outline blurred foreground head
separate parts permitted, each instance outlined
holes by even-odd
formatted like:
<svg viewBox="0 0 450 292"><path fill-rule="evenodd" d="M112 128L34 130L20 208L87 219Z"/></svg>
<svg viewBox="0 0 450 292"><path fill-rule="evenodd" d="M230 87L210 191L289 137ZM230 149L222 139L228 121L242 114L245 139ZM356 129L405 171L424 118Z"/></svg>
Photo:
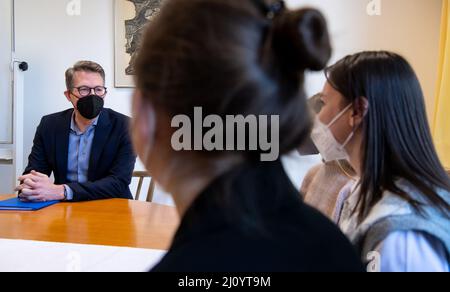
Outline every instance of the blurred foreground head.
<svg viewBox="0 0 450 292"><path fill-rule="evenodd" d="M227 167L228 163L252 161L260 151L219 151L175 152L171 147L171 136L175 130L171 126L171 118L180 114L193 118L194 107L202 107L203 115L217 115L225 119L225 115L280 115L279 137L280 155L296 149L309 134L311 121L303 88L305 70L323 70L332 54L326 22L322 14L314 9L288 10L282 2L268 3L263 1L247 0L234 1L226 0L166 0L160 14L148 28L135 67L137 89L133 104L133 138L138 154L157 180L161 181L163 172L178 171L189 166L202 163L207 165L208 173Z"/></svg>

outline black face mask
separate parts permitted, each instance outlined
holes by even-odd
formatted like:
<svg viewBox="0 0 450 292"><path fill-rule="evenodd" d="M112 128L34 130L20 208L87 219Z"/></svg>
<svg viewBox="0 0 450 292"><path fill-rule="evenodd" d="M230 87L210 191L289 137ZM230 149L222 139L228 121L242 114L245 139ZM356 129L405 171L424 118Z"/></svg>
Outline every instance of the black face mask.
<svg viewBox="0 0 450 292"><path fill-rule="evenodd" d="M82 98L78 100L77 105L78 112L85 118L89 120L91 120L97 117L101 112L104 106L104 99L99 96L95 95L91 95Z"/></svg>

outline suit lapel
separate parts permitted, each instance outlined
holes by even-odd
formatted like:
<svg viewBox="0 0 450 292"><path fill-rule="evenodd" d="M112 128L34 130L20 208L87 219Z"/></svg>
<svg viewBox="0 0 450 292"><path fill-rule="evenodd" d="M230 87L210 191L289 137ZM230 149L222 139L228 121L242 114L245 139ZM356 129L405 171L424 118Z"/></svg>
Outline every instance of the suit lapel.
<svg viewBox="0 0 450 292"><path fill-rule="evenodd" d="M56 125L55 145L56 161L58 172L54 174L58 176L58 180L61 182L65 182L67 179L68 157L69 138L71 121L73 114L73 109L65 112L62 118L61 122Z"/></svg>
<svg viewBox="0 0 450 292"><path fill-rule="evenodd" d="M99 162L106 143L110 135L112 128L110 122L109 111L103 110L99 118L98 123L95 130L94 138L91 151L88 174L88 179L91 181L95 180L95 174L97 171L97 167Z"/></svg>

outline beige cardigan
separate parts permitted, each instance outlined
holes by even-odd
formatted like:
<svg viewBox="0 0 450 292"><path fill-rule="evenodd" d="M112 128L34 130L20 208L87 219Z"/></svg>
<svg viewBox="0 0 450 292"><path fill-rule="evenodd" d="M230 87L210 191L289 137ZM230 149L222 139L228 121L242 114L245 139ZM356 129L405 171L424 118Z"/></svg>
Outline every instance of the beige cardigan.
<svg viewBox="0 0 450 292"><path fill-rule="evenodd" d="M335 161L328 163L323 163L312 168L307 174L304 180L301 188L301 192L304 196L304 201L309 205L315 208L332 220L336 217L336 205L338 200L338 196L343 187L353 180L349 176L353 176L354 172L351 167L347 162L339 162Z"/></svg>

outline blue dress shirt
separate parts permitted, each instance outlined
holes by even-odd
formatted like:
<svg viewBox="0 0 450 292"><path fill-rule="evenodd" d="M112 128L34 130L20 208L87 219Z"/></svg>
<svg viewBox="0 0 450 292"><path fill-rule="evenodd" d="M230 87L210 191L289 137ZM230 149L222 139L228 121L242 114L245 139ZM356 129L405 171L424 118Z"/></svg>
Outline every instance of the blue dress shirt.
<svg viewBox="0 0 450 292"><path fill-rule="evenodd" d="M97 125L99 117L97 117L89 127L83 133L78 127L75 122L75 115L73 115L71 122L68 153L68 165L67 178L68 182L74 183L72 182L84 183L88 181L88 174L91 151L95 133L95 129ZM66 198L70 202L73 198L73 190L65 184Z"/></svg>

